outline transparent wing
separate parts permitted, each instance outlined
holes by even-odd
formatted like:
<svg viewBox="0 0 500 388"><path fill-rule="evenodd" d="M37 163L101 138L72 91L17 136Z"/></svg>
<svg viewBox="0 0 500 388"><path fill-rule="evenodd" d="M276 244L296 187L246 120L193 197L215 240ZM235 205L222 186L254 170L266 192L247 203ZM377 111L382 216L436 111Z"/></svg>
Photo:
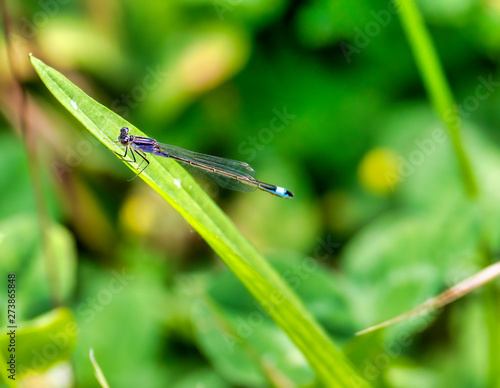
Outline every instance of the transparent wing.
<svg viewBox="0 0 500 388"><path fill-rule="evenodd" d="M256 190L258 183L254 178L255 172L248 163L199 153L183 149L175 146L158 143L161 152L166 154L156 153L161 156L170 157L178 161L182 162L182 166L191 173L201 176L214 182L224 188L240 191L247 192Z"/></svg>

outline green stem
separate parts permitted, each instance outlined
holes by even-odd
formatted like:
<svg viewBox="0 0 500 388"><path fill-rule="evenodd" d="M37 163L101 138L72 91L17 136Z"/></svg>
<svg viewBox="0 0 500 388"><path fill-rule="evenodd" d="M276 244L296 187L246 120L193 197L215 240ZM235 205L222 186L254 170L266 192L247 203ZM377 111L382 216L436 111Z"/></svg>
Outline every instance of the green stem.
<svg viewBox="0 0 500 388"><path fill-rule="evenodd" d="M500 378L498 372L500 364L500 354L498 350L500 346L500 331L498 328L498 323L500 319L500 290L496 282L490 281L485 286L482 297L483 309L486 318L484 323L488 336L489 357L488 374L487 387L500 388ZM479 251L481 260L480 264L484 267L493 265L499 259L487 248L488 244L480 244Z"/></svg>
<svg viewBox="0 0 500 388"><path fill-rule="evenodd" d="M449 86L447 82L429 33L426 28L422 17L413 0L395 0L399 7L401 23L408 39L414 55L426 89L434 108L448 129L457 158L467 194L471 198L475 198L478 193L477 183L471 167L470 162L464 149L460 133L460 127L461 119Z"/></svg>
<svg viewBox="0 0 500 388"><path fill-rule="evenodd" d="M3 27L3 33L7 48L7 57L10 69L12 70L14 90L19 96L19 131L24 140L28 163L31 182L32 184L36 210L39 224L40 238L43 255L52 305L55 307L61 305L60 294L60 280L58 276L57 266L54 260L55 255L53 251L51 238L50 237L51 223L46 204L40 170L40 162L36 147L36 137L33 129L28 124L28 95L19 71L19 67L13 54L14 50L11 38L12 34L11 28L12 24L5 0L0 0L0 12L2 17Z"/></svg>
<svg viewBox="0 0 500 388"><path fill-rule="evenodd" d="M499 290L498 286L493 283L489 283L485 288L483 299L483 306L486 313L486 325L489 336L489 359L488 382L488 387L500 387L500 379L498 375L498 367L500 364L500 355L498 350L500 345L500 336L498 324L500 318L499 309L500 305Z"/></svg>

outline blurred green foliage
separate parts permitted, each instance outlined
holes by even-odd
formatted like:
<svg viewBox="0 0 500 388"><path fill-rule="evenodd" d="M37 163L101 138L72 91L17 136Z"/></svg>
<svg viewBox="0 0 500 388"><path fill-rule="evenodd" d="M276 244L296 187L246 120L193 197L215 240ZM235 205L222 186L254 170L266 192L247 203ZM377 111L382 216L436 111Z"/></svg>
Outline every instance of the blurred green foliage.
<svg viewBox="0 0 500 388"><path fill-rule="evenodd" d="M74 348L64 347L51 358L50 370L27 381L26 386L55 386L97 386L89 354L91 347L110 386L173 387L306 387L315 385L315 376L302 355L186 222L153 191L124 167L50 96L27 61L29 51L58 69L90 95L157 140L189 149L250 162L261 180L285 186L297 195L289 202L261 193L234 193L201 183L239 228L291 286L367 380L378 387L495 387L500 382L498 284L493 284L430 316L404 322L377 335L353 339L354 332L407 311L494 261L500 242L500 180L498 67L500 10L496 3L470 0L419 1L461 114L465 147L481 189L477 201L467 198L445 128L430 105L397 15L387 1L288 1L172 0L167 2L26 0L9 3L13 64L28 92L27 120L35 139L37 163L31 166L19 129L20 105L7 55L7 41L1 40L0 77L2 118L0 124L0 275L18 274L18 320L27 330L43 321L47 334L62 321L77 323ZM40 230L36 201L41 196L52 226L49 230ZM40 236L46 234L58 268L47 268ZM42 179L42 192L35 190L29 172ZM54 309L57 300L72 311ZM2 293L2 321L6 310Z"/></svg>

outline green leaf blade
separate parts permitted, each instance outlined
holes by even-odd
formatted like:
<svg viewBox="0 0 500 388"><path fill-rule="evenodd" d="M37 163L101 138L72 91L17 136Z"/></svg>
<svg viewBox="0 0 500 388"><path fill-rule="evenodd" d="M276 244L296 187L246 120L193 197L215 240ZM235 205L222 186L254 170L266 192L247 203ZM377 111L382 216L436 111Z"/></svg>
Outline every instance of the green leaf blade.
<svg viewBox="0 0 500 388"><path fill-rule="evenodd" d="M351 387L368 386L357 373L346 359L334 346L330 339L305 308L294 292L238 231L228 218L185 170L174 161L166 158L157 158L151 157L149 167L139 176L177 210L186 220L207 242L242 282L262 306L268 306L266 310L271 317L284 331L302 352L316 373L319 381L330 387ZM67 109L95 136L111 150L118 152L122 149L114 143L120 127L128 126L135 135L146 136L131 124L91 98L62 75L31 55L31 61L40 77L47 87L61 103Z"/></svg>

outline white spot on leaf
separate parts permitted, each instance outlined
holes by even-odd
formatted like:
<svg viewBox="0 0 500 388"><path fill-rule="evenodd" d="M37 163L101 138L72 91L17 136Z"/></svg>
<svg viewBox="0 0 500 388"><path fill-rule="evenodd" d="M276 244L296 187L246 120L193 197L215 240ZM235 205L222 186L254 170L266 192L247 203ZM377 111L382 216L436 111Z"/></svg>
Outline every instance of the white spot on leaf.
<svg viewBox="0 0 500 388"><path fill-rule="evenodd" d="M71 103L72 105L75 110L79 110L78 109L77 103L73 100L71 100Z"/></svg>

